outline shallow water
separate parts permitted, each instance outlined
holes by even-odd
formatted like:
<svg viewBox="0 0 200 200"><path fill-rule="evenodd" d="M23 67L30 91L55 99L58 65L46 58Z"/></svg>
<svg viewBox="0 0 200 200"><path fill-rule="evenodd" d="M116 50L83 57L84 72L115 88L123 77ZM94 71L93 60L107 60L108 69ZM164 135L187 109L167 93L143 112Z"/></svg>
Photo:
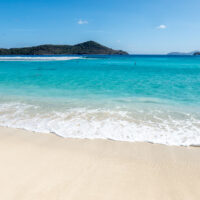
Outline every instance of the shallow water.
<svg viewBox="0 0 200 200"><path fill-rule="evenodd" d="M0 125L47 133L52 132L64 137L93 138L108 138L116 140L131 141L147 141L157 143L172 145L183 145L200 144L200 57L186 56L88 56L74 57L52 56L30 57L0 57Z"/></svg>

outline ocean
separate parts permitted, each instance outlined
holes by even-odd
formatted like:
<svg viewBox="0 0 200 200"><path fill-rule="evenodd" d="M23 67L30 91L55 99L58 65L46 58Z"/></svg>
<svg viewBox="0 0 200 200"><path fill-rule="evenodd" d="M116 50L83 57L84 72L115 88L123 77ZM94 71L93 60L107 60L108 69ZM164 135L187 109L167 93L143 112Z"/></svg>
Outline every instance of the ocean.
<svg viewBox="0 0 200 200"><path fill-rule="evenodd" d="M18 128L43 133L53 133L63 137L78 138L98 138L125 141L149 142L170 145L200 145L200 57L196 56L153 56L132 55L128 56L17 56L0 56L0 126Z"/></svg>

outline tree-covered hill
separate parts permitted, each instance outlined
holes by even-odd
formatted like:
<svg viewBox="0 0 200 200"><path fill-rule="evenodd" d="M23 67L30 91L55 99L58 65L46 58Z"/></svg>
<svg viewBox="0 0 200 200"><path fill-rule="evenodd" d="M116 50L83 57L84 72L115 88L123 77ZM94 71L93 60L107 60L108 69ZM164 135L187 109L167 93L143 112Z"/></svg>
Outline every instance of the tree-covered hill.
<svg viewBox="0 0 200 200"><path fill-rule="evenodd" d="M0 55L58 55L77 54L97 54L116 55L123 55L128 54L127 52L120 50L114 50L98 43L93 41L89 41L75 45L43 45L30 47L18 48L9 48L11 49L0 48Z"/></svg>

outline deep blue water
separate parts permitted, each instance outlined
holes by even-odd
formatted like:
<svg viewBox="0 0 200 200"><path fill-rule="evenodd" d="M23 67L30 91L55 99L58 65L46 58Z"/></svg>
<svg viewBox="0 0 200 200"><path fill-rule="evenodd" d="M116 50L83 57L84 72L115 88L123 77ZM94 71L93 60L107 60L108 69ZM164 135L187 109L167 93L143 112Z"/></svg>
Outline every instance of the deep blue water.
<svg viewBox="0 0 200 200"><path fill-rule="evenodd" d="M36 57L27 57L12 59L4 57L0 57L0 93L0 125L5 126L21 128L41 132L52 132L65 137L94 138L109 138L118 140L139 141L149 141L159 143L181 145L200 144L200 57L190 56L83 56L79 59L68 60L61 56L47 57L43 57L49 60L42 60ZM57 60L57 58L63 58L63 60Z"/></svg>

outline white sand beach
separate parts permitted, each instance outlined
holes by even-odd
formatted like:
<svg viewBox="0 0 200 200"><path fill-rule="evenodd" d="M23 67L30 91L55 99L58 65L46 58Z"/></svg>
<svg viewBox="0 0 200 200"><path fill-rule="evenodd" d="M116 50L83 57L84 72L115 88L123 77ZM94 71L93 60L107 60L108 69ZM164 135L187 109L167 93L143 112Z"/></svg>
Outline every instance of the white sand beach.
<svg viewBox="0 0 200 200"><path fill-rule="evenodd" d="M140 200L187 200L200 199L200 148L196 147L180 147L168 146L146 143L135 143L106 140L70 139L66 139L50 134L41 134L20 130L8 128L0 128L0 199L5 200L95 200L131 200L135 199Z"/></svg>

